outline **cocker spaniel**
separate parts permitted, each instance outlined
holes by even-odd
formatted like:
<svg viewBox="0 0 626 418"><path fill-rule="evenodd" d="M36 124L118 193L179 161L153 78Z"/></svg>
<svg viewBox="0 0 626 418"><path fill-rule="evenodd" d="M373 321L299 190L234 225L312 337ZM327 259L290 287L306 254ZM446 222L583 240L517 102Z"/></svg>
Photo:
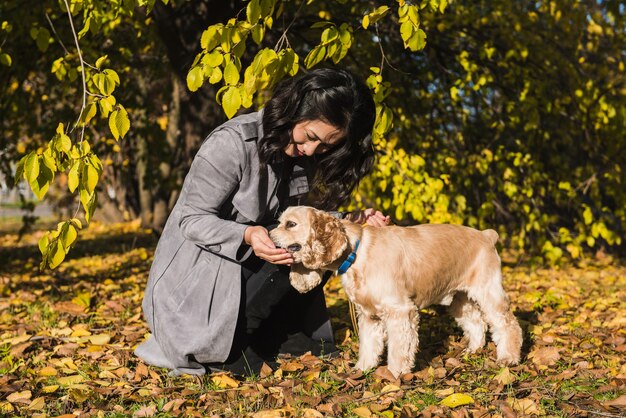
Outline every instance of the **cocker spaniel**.
<svg viewBox="0 0 626 418"><path fill-rule="evenodd" d="M291 266L290 282L302 294L321 283L323 272L329 270L337 272L348 297L357 309L360 339L359 358L355 367L364 370L377 366L386 342L388 368L396 377L412 370L418 346L418 330L419 310L434 304L449 305L451 314L462 329L468 341L467 351L473 352L485 345L485 334L488 326L497 347L497 359L499 363L514 364L519 362L522 342L521 329L509 306L509 300L503 288L500 259L495 247L499 235L493 230L482 231L458 225L429 224L407 227L392 226L380 227L363 226L335 218L327 213L310 207L299 206L288 208L280 217L278 226L269 233L276 245L287 249L292 253L295 263Z"/></svg>

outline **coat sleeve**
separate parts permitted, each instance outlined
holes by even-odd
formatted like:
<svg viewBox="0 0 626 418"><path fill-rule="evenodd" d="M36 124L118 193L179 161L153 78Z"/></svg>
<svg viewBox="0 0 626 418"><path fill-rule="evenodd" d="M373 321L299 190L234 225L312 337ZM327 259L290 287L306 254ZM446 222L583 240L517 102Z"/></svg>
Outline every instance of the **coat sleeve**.
<svg viewBox="0 0 626 418"><path fill-rule="evenodd" d="M237 133L227 129L223 129L214 133L207 139L194 159L191 166L186 183L186 191L180 221L180 229L184 238L209 251L237 261L245 259L250 253L250 247L243 242L244 233L248 225L220 218L220 209L232 196L237 189L242 178L242 174L247 162L247 155L242 140Z"/></svg>

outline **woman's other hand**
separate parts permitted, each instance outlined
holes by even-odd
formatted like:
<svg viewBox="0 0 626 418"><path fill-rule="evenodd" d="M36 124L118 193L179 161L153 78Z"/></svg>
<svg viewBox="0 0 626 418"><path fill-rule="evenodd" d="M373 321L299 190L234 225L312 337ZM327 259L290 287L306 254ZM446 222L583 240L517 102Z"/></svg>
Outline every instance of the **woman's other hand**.
<svg viewBox="0 0 626 418"><path fill-rule="evenodd" d="M390 217L385 215L381 212L373 208L369 208L362 211L357 212L353 212L348 215L347 219L353 222L363 224L367 224L372 226L379 227L385 226L390 224Z"/></svg>
<svg viewBox="0 0 626 418"><path fill-rule="evenodd" d="M276 264L291 265L294 261L292 255L285 249L281 248L277 248L269 236L267 229L261 226L249 226L244 233L244 241L251 246L256 256L271 263Z"/></svg>

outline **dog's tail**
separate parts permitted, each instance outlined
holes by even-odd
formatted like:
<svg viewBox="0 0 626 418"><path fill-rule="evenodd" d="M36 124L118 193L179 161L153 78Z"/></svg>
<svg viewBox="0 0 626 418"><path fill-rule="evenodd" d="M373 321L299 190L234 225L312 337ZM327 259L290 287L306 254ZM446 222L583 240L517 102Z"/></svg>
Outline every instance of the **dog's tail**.
<svg viewBox="0 0 626 418"><path fill-rule="evenodd" d="M494 245L498 242L499 238L498 234L495 230L491 229L487 229L480 232Z"/></svg>

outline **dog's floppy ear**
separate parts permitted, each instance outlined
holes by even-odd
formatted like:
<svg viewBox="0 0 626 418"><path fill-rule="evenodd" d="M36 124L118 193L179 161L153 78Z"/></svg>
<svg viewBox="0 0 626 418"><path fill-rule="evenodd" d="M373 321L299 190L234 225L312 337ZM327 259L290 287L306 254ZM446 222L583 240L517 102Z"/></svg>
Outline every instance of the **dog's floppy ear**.
<svg viewBox="0 0 626 418"><path fill-rule="evenodd" d="M305 293L311 290L321 283L322 279L322 272L318 270L309 270L301 264L292 264L290 275L289 277L291 285L300 293Z"/></svg>
<svg viewBox="0 0 626 418"><path fill-rule="evenodd" d="M314 270L319 269L330 264L342 255L348 245L348 238L344 227L338 219L322 211L314 210L312 213L311 228L308 243L303 247L302 254L302 263L306 268Z"/></svg>

